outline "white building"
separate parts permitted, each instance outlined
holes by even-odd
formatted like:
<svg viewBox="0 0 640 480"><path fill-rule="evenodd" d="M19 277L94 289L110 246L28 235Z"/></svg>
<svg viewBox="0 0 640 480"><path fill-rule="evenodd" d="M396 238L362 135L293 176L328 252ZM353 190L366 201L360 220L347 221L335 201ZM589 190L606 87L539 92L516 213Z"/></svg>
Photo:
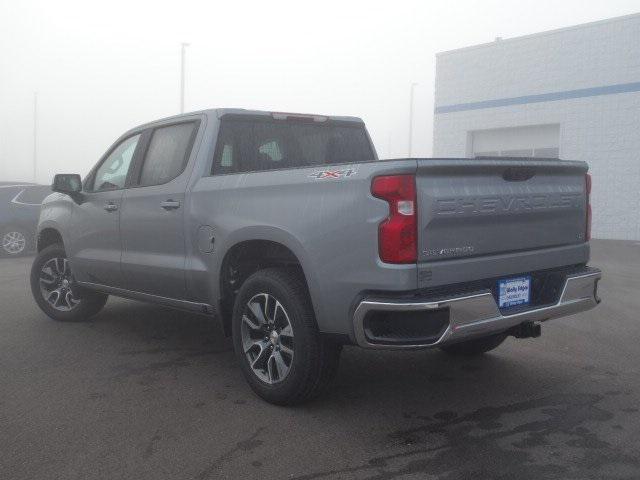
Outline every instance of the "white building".
<svg viewBox="0 0 640 480"><path fill-rule="evenodd" d="M437 54L434 133L434 157L472 157L486 155L554 157L588 161L593 179L593 236L597 238L630 239L640 240L640 13L627 16L511 39Z"/></svg>

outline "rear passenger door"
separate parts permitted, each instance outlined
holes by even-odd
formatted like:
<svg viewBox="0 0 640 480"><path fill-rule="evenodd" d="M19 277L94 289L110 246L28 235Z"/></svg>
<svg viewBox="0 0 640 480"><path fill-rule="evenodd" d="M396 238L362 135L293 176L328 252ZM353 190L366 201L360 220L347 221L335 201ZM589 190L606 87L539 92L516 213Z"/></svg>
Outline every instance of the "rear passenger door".
<svg viewBox="0 0 640 480"><path fill-rule="evenodd" d="M200 121L183 121L179 123L160 125L150 130L146 136L145 151L134 170L131 187L123 194L120 223L122 242L122 253L121 268L125 289L171 298L180 299L186 298L185 273L185 263L186 251L184 231L184 210L185 195L190 169L187 169Z"/></svg>

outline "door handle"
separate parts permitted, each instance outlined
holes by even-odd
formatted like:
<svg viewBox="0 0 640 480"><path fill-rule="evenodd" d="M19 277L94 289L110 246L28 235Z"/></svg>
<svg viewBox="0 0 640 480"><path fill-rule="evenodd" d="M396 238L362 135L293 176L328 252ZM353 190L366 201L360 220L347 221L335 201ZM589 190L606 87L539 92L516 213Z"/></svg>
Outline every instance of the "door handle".
<svg viewBox="0 0 640 480"><path fill-rule="evenodd" d="M160 203L160 205L163 209L168 210L176 209L180 207L180 202L169 199Z"/></svg>
<svg viewBox="0 0 640 480"><path fill-rule="evenodd" d="M113 203L107 203L106 205L105 203L104 210L106 210L108 212L113 212L118 210L118 205L117 205Z"/></svg>

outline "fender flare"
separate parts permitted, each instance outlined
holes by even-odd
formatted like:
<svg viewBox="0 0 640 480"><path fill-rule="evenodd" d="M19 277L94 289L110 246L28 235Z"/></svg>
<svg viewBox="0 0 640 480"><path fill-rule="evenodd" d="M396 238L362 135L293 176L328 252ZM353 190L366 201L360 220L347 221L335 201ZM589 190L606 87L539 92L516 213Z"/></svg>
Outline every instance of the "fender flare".
<svg viewBox="0 0 640 480"><path fill-rule="evenodd" d="M315 264L309 257L303 244L296 236L285 230L274 226L264 225L250 226L244 227L232 232L226 237L222 250L225 254L220 257L226 258L228 252L236 245L245 241L260 240L275 242L280 244L289 249L297 258L301 266L308 288L311 301L318 323L323 313L322 302L319 285L315 273ZM223 263L223 259L218 266L218 279ZM218 291L218 301L220 296Z"/></svg>

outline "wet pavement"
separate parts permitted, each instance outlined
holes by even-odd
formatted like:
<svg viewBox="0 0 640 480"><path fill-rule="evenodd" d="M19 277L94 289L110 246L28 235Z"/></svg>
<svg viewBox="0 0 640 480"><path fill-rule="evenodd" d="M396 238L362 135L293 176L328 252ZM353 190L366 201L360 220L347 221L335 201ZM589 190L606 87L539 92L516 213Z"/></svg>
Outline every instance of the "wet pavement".
<svg viewBox="0 0 640 480"><path fill-rule="evenodd" d="M367 479L485 478L532 479L640 478L640 242L594 241L592 264L604 269L600 290L604 302L595 310L544 324L541 339L510 340L483 358L456 359L436 351L378 352L345 347L336 383L321 399L299 408L274 407L256 398L244 381L231 350L218 325L208 318L112 297L103 311L89 323L65 324L47 320L31 299L27 277L31 258L0 260L0 479L180 478Z"/></svg>

